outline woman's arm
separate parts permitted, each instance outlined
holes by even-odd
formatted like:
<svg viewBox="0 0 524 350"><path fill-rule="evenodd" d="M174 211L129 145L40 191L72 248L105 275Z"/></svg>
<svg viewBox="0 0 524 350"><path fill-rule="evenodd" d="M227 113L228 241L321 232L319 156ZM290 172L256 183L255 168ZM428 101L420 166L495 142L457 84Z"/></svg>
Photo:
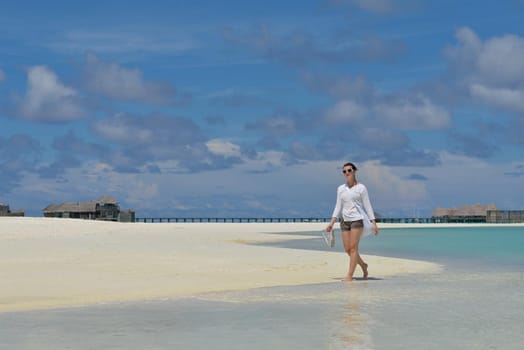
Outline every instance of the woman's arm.
<svg viewBox="0 0 524 350"><path fill-rule="evenodd" d="M375 217L374 213L369 197L367 189L363 184L363 189L361 193L362 202L363 204L363 208L365 211L370 220L370 221L374 222L375 221Z"/></svg>
<svg viewBox="0 0 524 350"><path fill-rule="evenodd" d="M363 204L364 209L370 220L372 224L374 233L376 235L378 235L379 230L377 225L376 222L374 213L369 197L367 189L364 185L363 190L361 194L361 196Z"/></svg>
<svg viewBox="0 0 524 350"><path fill-rule="evenodd" d="M340 192L337 188L337 196L336 203L330 222L326 228L326 231L330 233L333 228L334 224L335 224L338 217L342 208L341 207L341 203Z"/></svg>

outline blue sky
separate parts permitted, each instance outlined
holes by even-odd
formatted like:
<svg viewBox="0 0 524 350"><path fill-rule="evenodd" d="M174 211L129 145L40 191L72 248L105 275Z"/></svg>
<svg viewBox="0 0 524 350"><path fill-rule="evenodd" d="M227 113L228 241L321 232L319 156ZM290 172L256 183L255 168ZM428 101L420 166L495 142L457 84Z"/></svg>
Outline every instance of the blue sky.
<svg viewBox="0 0 524 350"><path fill-rule="evenodd" d="M367 185L375 210L386 217L430 216L433 208L492 203L501 209L524 209L524 1L327 0L307 1L79 1L45 1L1 2L0 13L0 201L37 217L49 203L92 200L106 194L116 197L123 208L134 208L139 216L309 217L331 215L338 185L343 182L340 165L351 160L359 166L358 179Z"/></svg>

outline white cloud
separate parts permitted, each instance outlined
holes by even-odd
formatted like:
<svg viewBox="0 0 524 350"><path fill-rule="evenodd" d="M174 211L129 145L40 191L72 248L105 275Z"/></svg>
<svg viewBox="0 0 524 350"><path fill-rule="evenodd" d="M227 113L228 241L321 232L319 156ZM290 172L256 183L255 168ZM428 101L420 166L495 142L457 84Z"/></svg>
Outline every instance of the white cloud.
<svg viewBox="0 0 524 350"><path fill-rule="evenodd" d="M450 124L451 117L448 111L436 104L428 97L421 93L406 93L395 95L382 94L371 85L367 80L357 79L353 81L347 80L332 80L333 83L337 83L342 87L346 87L340 91L349 91L348 87L358 82L354 87L361 87L362 96L356 96L356 98L341 98L331 106L320 113L324 121L331 124L341 125L354 123L359 124L369 119L376 125L385 126L391 128L409 130L431 130L447 128ZM327 87L328 80L309 76L307 83L314 88Z"/></svg>
<svg viewBox="0 0 524 350"><path fill-rule="evenodd" d="M375 210L380 211L381 208L387 212L398 211L408 211L412 210L414 206L427 202L429 197L425 183L418 181L409 180L402 177L399 172L395 168L382 165L379 162L371 161L357 165L359 168L358 175L358 179L364 183L368 189Z"/></svg>
<svg viewBox="0 0 524 350"><path fill-rule="evenodd" d="M524 38L513 35L503 35L505 36L490 39L485 42L479 55L477 65L479 73L484 80L496 84L513 84L518 83L522 84L524 80Z"/></svg>
<svg viewBox="0 0 524 350"><path fill-rule="evenodd" d="M467 69L471 69L472 66L475 66L475 60L482 49L482 43L479 37L470 28L464 27L456 31L456 37L458 41L458 45L454 47L450 47L446 48L445 53L446 57L455 65Z"/></svg>
<svg viewBox="0 0 524 350"><path fill-rule="evenodd" d="M389 151L393 149L401 149L409 145L409 140L407 136L402 132L398 130L391 128L374 127L370 128L362 128L359 132L356 138L364 145L365 145L370 149Z"/></svg>
<svg viewBox="0 0 524 350"><path fill-rule="evenodd" d="M524 89L494 88L478 84L473 84L470 88L470 92L473 97L487 104L511 109L517 111L524 112Z"/></svg>
<svg viewBox="0 0 524 350"><path fill-rule="evenodd" d="M516 163L495 163L468 156L458 155L443 152L438 155L442 161L439 167L406 167L384 166L377 162L366 162L359 165L358 179L367 186L375 210L387 216L413 216L417 215L430 216L432 211L437 207L459 206L469 204L488 204L493 203L501 209L514 209L521 205L521 199L524 194L524 189L521 185L523 177L513 177L504 175L516 170ZM409 176L414 173L423 174L427 181L410 180ZM504 182L504 186L493 185Z"/></svg>
<svg viewBox="0 0 524 350"><path fill-rule="evenodd" d="M367 108L354 102L350 100L340 100L335 105L328 109L324 113L324 118L327 122L335 124L344 124L362 121L366 116L368 112Z"/></svg>
<svg viewBox="0 0 524 350"><path fill-rule="evenodd" d="M86 83L88 88L93 92L109 98L155 104L169 104L174 102L175 92L174 88L166 83L145 81L140 70L136 69L127 69L113 63L106 63L101 61L93 54L87 55L86 78Z"/></svg>
<svg viewBox="0 0 524 350"><path fill-rule="evenodd" d="M267 213L272 213L276 211L275 206L264 202L259 200L251 199L247 199L242 201L242 204L249 208L254 210L257 211L261 211Z"/></svg>
<svg viewBox="0 0 524 350"><path fill-rule="evenodd" d="M349 76L339 75L333 76L317 75L310 73L304 73L302 78L307 87L313 90L313 91L332 96L338 99L346 99L350 97L355 101L366 100L376 94L375 88L365 75Z"/></svg>
<svg viewBox="0 0 524 350"><path fill-rule="evenodd" d="M122 193L126 202L133 206L143 207L144 203L148 203L150 208L156 205L154 200L160 193L158 184L154 183L147 183L139 179L135 179L133 182L133 186L130 186L126 191Z"/></svg>
<svg viewBox="0 0 524 350"><path fill-rule="evenodd" d="M123 203L141 208L154 206L154 199L162 193L155 181L155 177L146 177L139 174L120 173L113 170L111 165L97 161L86 161L75 168L67 169L63 176L67 181L59 182L54 179L42 179L33 174L27 174L22 180L19 192L34 198L40 196L42 208L51 203L59 203L69 201L78 201L95 199L103 195L110 195L115 197L123 207ZM101 188L100 183L104 184Z"/></svg>
<svg viewBox="0 0 524 350"><path fill-rule="evenodd" d="M344 181L340 166L347 160L310 162L292 166L281 166L278 153L268 153L255 160L248 160L232 168L192 174L165 171L155 174L139 174L121 173L114 171L110 165L96 161L87 161L77 168L68 169L63 176L66 181L59 183L52 179L42 179L30 174L25 175L18 190L21 197L39 198L38 210L53 202L93 199L107 193L120 200L123 207L135 207L139 216L147 212L157 212L162 215L176 215L173 211L181 210L202 213L204 203L211 203L211 210L219 210L232 216L243 211L265 215L276 212L283 216L292 212L299 216L305 216L309 214L330 216L335 203L336 187ZM374 209L385 216L393 217L427 215L438 206L459 206L464 204L493 203L503 209L515 209L524 194L521 184L522 177L504 176L524 162L497 165L473 158L442 153L442 166L433 168L385 166L376 161L357 163L359 170L356 176L368 189ZM265 162L272 162L276 166L268 173L252 172L264 166ZM409 175L414 173L423 174L428 181L409 180ZM158 165L164 170L170 162ZM507 186L492 185L503 181ZM102 181L104 193L99 193Z"/></svg>
<svg viewBox="0 0 524 350"><path fill-rule="evenodd" d="M239 146L228 141L223 140L219 139L214 139L207 142L206 145L209 151L214 154L221 155L227 157L240 157L241 155L240 146Z"/></svg>
<svg viewBox="0 0 524 350"><path fill-rule="evenodd" d="M81 105L78 92L74 89L63 84L58 78L55 73L45 66L34 66L28 69L27 90L26 94L19 102L19 109L20 113L24 118L41 121L56 122L74 120L82 118L85 114Z"/></svg>
<svg viewBox="0 0 524 350"><path fill-rule="evenodd" d="M408 11L419 8L425 2L418 0L328 0L332 3L336 5L348 5L356 7L368 12L383 15L400 12Z"/></svg>
<svg viewBox="0 0 524 350"><path fill-rule="evenodd" d="M377 119L383 122L390 127L402 129L421 130L430 129L440 129L448 127L450 123L450 115L446 110L436 105L426 97L421 95L414 96L395 98L391 100L378 103L374 108Z"/></svg>
<svg viewBox="0 0 524 350"><path fill-rule="evenodd" d="M125 143L136 144L144 144L152 141L153 134L151 130L145 129L140 125L132 122L130 120L126 115L118 114L111 118L97 121L92 124L94 131L106 139L112 141L127 144Z"/></svg>
<svg viewBox="0 0 524 350"><path fill-rule="evenodd" d="M293 115L280 114L268 118L260 119L254 122L246 124L246 127L253 130L264 131L270 134L278 136L284 136L293 134L297 132L298 126L296 119Z"/></svg>
<svg viewBox="0 0 524 350"><path fill-rule="evenodd" d="M465 87L470 96L489 105L514 111L524 111L522 97L524 93L524 38L519 36L509 34L491 38L483 42L471 28L460 28L456 34L458 44L447 49L445 53L450 63L450 67L457 75L458 84Z"/></svg>

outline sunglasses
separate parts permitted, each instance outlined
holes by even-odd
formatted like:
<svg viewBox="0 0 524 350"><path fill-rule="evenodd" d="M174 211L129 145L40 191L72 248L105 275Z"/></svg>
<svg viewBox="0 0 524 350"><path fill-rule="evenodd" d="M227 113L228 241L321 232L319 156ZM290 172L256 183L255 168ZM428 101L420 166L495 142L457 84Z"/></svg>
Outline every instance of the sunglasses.
<svg viewBox="0 0 524 350"><path fill-rule="evenodd" d="M343 170L341 171L345 174L348 173L348 174L353 172L354 169L353 168L349 168L351 169Z"/></svg>

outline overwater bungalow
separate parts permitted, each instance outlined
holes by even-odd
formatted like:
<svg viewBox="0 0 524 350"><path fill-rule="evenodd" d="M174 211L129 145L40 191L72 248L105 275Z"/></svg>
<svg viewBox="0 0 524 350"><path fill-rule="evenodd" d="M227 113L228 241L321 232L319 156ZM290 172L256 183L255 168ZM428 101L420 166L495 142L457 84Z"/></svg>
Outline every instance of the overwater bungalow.
<svg viewBox="0 0 524 350"><path fill-rule="evenodd" d="M0 202L0 216L25 216L25 211L23 210L11 210L9 206L10 205L4 204Z"/></svg>
<svg viewBox="0 0 524 350"><path fill-rule="evenodd" d="M55 204L51 204L42 210L45 217L73 218L97 220L117 221L126 222L135 222L135 214L134 210L121 210L118 201L112 197L108 196L104 196L94 201L78 202L68 202L57 205Z"/></svg>
<svg viewBox="0 0 524 350"><path fill-rule="evenodd" d="M436 208L432 214L432 218L434 222L449 223L480 223L487 222L487 211L496 211L497 209L494 204L482 205L465 205L459 208L451 207L453 208Z"/></svg>

